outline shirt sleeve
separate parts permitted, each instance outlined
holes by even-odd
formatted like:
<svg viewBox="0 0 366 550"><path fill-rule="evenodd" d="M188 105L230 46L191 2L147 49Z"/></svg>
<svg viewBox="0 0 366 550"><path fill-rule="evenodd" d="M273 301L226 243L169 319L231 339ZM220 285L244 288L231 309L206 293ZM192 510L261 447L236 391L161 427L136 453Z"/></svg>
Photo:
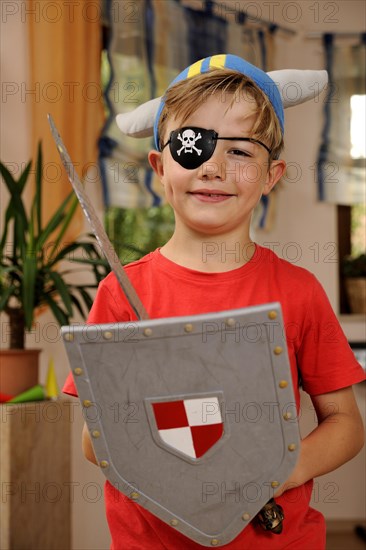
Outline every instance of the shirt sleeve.
<svg viewBox="0 0 366 550"><path fill-rule="evenodd" d="M305 318L302 342L297 354L298 365L304 390L311 395L318 395L338 390L365 380L365 372L357 361L337 318L321 285L314 276L313 292L309 297L309 306Z"/></svg>
<svg viewBox="0 0 366 550"><path fill-rule="evenodd" d="M87 324L101 324L121 322L130 320L130 314L127 308L124 307L123 302L119 303L119 295L123 296L122 292L113 274L109 274L100 284L94 301L87 320ZM70 372L68 375L62 390L66 394L76 397L78 396L72 373ZM112 286L113 293L110 289L109 286ZM114 286L118 287L115 290Z"/></svg>

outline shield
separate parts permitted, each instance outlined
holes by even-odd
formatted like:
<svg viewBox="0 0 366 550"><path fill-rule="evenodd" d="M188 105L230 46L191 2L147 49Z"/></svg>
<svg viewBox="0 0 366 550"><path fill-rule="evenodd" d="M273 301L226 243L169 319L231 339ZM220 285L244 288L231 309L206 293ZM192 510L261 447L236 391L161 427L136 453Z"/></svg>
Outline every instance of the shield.
<svg viewBox="0 0 366 550"><path fill-rule="evenodd" d="M220 546L228 543L239 534L273 495L276 488L287 479L298 459L299 433L280 305L273 303L264 305L212 314L102 325L91 325L62 328L62 334L98 462L107 479L121 492L188 537L205 546Z"/></svg>

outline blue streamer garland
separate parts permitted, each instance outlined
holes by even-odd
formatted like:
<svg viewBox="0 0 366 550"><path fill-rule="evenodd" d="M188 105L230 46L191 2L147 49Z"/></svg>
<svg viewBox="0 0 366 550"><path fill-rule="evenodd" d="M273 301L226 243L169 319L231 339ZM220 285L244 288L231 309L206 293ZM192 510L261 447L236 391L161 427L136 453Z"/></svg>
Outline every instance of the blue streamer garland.
<svg viewBox="0 0 366 550"><path fill-rule="evenodd" d="M156 97L156 80L154 68L154 55L155 51L154 46L154 9L151 0L146 0L145 19L145 45L147 64L150 80L150 98ZM147 191L151 194L153 203L152 206L159 206L161 203L161 198L155 192L152 187L153 177L153 173L151 168L147 168L145 171L144 184Z"/></svg>
<svg viewBox="0 0 366 550"><path fill-rule="evenodd" d="M329 33L328 33L323 36L323 42L325 50L326 62L326 68L329 78L329 83L323 113L324 111L324 123L322 133L322 141L318 153L317 161L318 197L321 201L325 200L325 166L328 160L329 144L329 137L331 121L331 102L333 91L333 69L334 47L334 35Z"/></svg>

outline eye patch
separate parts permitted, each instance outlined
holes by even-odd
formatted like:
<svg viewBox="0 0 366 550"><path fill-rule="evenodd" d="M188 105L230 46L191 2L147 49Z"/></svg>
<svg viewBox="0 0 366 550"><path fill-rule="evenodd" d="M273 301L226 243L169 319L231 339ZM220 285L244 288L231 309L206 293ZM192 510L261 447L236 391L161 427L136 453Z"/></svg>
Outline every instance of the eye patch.
<svg viewBox="0 0 366 550"><path fill-rule="evenodd" d="M212 157L217 144L217 140L247 141L261 145L270 153L272 153L265 144L253 138L239 137L219 137L216 131L197 127L184 127L173 131L170 134L169 140L163 145L162 150L169 144L170 151L173 158L178 163L184 168L190 170L197 168Z"/></svg>

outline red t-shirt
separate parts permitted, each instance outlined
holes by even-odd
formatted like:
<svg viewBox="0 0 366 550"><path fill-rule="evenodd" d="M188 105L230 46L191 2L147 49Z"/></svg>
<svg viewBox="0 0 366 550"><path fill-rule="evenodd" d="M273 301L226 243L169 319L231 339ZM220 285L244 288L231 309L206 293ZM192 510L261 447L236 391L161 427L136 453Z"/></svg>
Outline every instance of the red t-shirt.
<svg viewBox="0 0 366 550"><path fill-rule="evenodd" d="M310 272L280 259L271 251L257 245L255 253L251 260L240 268L221 273L208 273L200 272L177 265L166 258L157 250L126 267L129 278L151 318L173 317L221 311L277 301L281 303L296 401L299 407L299 374L303 389L311 395L318 395L344 388L364 380L364 372L356 360L322 287ZM325 546L325 523L322 515L309 507L312 485L311 481L304 485L288 491L277 499L286 514L282 535L268 533L250 523L235 540L221 548L233 550L278 550L283 549L310 550L322 550ZM114 550L191 550L203 547L187 538L123 495L106 482L105 493L107 516ZM89 323L102 323L125 322L137 319L126 299L115 276L112 272L100 285L88 319ZM71 372L63 388L64 393L77 396Z"/></svg>

